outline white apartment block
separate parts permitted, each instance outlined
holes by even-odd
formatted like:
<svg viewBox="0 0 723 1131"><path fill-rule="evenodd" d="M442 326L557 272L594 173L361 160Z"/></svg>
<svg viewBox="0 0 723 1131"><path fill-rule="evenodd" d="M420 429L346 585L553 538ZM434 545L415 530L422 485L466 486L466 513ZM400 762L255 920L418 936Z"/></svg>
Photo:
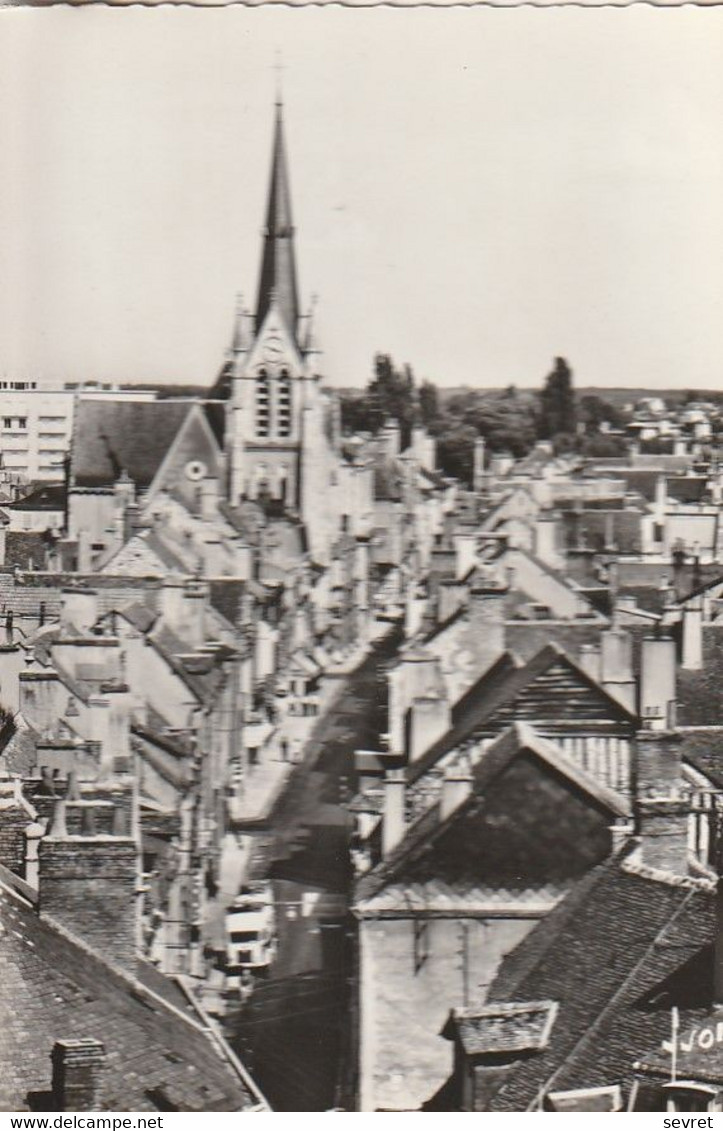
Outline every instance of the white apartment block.
<svg viewBox="0 0 723 1131"><path fill-rule="evenodd" d="M75 403L80 398L89 399L151 401L156 398L155 392L96 383L56 386L34 381L0 380L0 466L12 481L61 481L64 477L64 463L71 441Z"/></svg>

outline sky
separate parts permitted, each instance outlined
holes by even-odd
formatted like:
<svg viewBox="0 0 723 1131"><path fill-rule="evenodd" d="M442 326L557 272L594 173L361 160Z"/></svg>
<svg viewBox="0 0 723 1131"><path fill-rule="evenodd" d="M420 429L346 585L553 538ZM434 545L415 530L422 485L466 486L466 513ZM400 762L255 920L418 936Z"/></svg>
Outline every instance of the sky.
<svg viewBox="0 0 723 1131"><path fill-rule="evenodd" d="M65 8L0 10L0 376L12 378L213 383L230 337L237 291L255 302L272 135L276 53L280 51L301 293L305 306L316 293L323 372L331 385L364 385L379 350L443 386L540 385L557 354L569 359L578 385L723 388L723 8L652 9L645 5L632 9L217 9Z"/></svg>

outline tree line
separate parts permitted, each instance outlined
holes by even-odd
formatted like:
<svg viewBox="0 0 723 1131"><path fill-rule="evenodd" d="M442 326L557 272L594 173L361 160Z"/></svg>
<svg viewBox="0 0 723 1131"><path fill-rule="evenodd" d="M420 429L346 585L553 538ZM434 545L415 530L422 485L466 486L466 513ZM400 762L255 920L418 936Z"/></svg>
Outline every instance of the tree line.
<svg viewBox="0 0 723 1131"><path fill-rule="evenodd" d="M572 370L566 360L558 356L539 390L521 390L512 385L502 390L470 389L446 395L429 379L417 383L410 365L396 366L390 355L381 353L374 357L373 375L364 391L341 390L342 424L346 432L377 432L387 420L394 419L400 426L402 446L408 446L414 424L423 424L437 440L438 467L445 473L466 482L471 482L474 441L481 435L492 452L508 452L518 458L526 455L540 439L551 442L556 452L575 452L595 457L620 455L625 449L624 437L608 434L605 424L615 429L624 423L623 413L595 393L579 397L575 393Z"/></svg>

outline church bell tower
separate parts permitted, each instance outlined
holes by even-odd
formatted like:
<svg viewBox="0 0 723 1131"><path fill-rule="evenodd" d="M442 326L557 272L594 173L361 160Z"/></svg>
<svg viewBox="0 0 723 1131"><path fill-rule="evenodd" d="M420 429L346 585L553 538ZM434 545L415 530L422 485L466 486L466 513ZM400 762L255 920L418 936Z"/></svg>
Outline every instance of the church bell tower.
<svg viewBox="0 0 723 1131"><path fill-rule="evenodd" d="M256 304L253 314L239 306L228 362L230 385L226 446L229 470L229 501L234 504L250 499L303 520L307 526L313 496L316 509L334 481L335 443L328 424L334 416L329 396L324 392L316 368L318 353L313 340L312 314L300 315L292 210L282 102L276 101L271 166Z"/></svg>

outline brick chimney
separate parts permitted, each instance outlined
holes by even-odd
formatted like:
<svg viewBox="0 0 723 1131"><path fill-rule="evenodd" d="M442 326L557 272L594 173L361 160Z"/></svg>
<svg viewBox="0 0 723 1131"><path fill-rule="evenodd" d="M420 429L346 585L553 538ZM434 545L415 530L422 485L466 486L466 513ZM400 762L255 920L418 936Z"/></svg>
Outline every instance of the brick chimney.
<svg viewBox="0 0 723 1131"><path fill-rule="evenodd" d="M130 739L131 699L130 690L126 684L117 684L103 686L103 692L107 705L106 738L106 747L101 749L101 765L116 773L126 773L132 771L132 759Z"/></svg>
<svg viewBox="0 0 723 1131"><path fill-rule="evenodd" d="M681 768L680 737L677 732L670 730L647 729L638 732L635 739L635 810L637 831L641 841L643 864L679 876L688 874L688 833L690 801L683 791Z"/></svg>
<svg viewBox="0 0 723 1131"><path fill-rule="evenodd" d="M405 770L389 770L385 773L382 824L382 857L386 859L401 841L404 835L406 824L405 804L406 786Z"/></svg>
<svg viewBox="0 0 723 1131"><path fill-rule="evenodd" d="M642 640L640 683L640 700L639 713L644 727L664 730L672 728L675 724L676 690L676 652L675 641L669 636L647 636Z"/></svg>
<svg viewBox="0 0 723 1131"><path fill-rule="evenodd" d="M688 875L688 834L690 803L684 796L679 797L642 799L637 803L637 818L642 847L642 861L647 866L679 876Z"/></svg>
<svg viewBox="0 0 723 1131"><path fill-rule="evenodd" d="M138 916L138 897L140 873L138 844L127 825L127 814L119 810L119 823L107 820L107 802L101 803L96 816L88 802L74 803L61 799L56 801L49 832L40 842L38 856L39 890L39 909L115 963L133 971L135 967L139 935ZM121 828L120 835L106 831L110 825Z"/></svg>
<svg viewBox="0 0 723 1131"><path fill-rule="evenodd" d="M408 715L416 699L441 690L442 682L438 659L421 645L413 645L401 653L398 663L389 670L387 678L388 688L388 727L390 750L397 754L401 755L407 752L407 739Z"/></svg>
<svg viewBox="0 0 723 1131"><path fill-rule="evenodd" d="M102 1086L106 1055L104 1045L98 1040L90 1038L60 1040L56 1042L51 1053L52 1069L52 1090L55 1110L69 1112L93 1112L102 1110Z"/></svg>
<svg viewBox="0 0 723 1131"><path fill-rule="evenodd" d="M634 741L634 770L636 794L639 798L648 797L667 797L679 794L681 786L681 770L680 735L674 730L642 729L637 732Z"/></svg>
<svg viewBox="0 0 723 1131"><path fill-rule="evenodd" d="M507 608L508 586L492 586L477 578L471 585L466 611L468 629L465 635L464 648L472 648L475 655L477 672L480 676L505 652L506 638L505 620Z"/></svg>

